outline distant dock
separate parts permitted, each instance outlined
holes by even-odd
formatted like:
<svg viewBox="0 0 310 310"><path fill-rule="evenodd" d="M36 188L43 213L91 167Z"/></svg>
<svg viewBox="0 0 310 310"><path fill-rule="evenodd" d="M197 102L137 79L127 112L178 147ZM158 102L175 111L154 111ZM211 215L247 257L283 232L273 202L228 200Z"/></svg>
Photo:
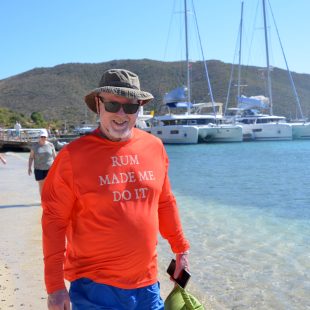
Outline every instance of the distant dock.
<svg viewBox="0 0 310 310"><path fill-rule="evenodd" d="M41 129L23 129L19 132L17 134L16 130L12 129L2 129L0 132L0 149L20 150L21 151L30 151L34 143L37 142L39 135Z"/></svg>
<svg viewBox="0 0 310 310"><path fill-rule="evenodd" d="M30 151L33 145L38 142L39 137L41 129L23 129L18 133L13 129L2 129L0 132L0 150L26 151ZM72 141L81 135L74 134L66 134L68 135L50 136L49 141L53 143L57 151L61 149L64 145Z"/></svg>
<svg viewBox="0 0 310 310"><path fill-rule="evenodd" d="M8 140L4 140L0 139L0 149L2 149L7 150L5 149L24 151L30 151L32 147L33 142L29 141Z"/></svg>

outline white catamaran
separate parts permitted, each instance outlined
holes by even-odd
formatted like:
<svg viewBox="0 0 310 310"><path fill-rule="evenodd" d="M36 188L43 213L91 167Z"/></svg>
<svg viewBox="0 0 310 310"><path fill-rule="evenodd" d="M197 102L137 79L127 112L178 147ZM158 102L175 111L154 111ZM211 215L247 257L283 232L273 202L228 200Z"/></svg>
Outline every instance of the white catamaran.
<svg viewBox="0 0 310 310"><path fill-rule="evenodd" d="M241 85L240 81L242 40L243 8L243 0L241 6L241 15L239 33L239 62L238 81L237 108L230 109L230 114L234 114L234 117L230 117L230 121L233 119L236 124L240 124L242 127L244 139L251 140L280 140L303 139L310 138L310 123L305 122L301 107L293 79L287 63L277 28L276 29L290 81L296 99L298 110L300 114L301 120L297 122L288 122L284 116L279 116L273 115L273 103L271 81L271 67L269 61L269 54L268 37L266 15L266 9L265 0L262 0L263 15L264 23L264 31L266 58L267 88L268 97L260 96L256 96L248 97L241 95ZM225 110L225 115L229 96L230 86L229 87Z"/></svg>
<svg viewBox="0 0 310 310"><path fill-rule="evenodd" d="M193 144L201 142L242 142L242 130L241 126L230 124L221 124L221 117L215 113L205 114L192 113L193 104L191 102L190 68L188 48L187 7L187 0L184 1L185 35L187 74L187 87L179 87L166 94L164 98L163 105L168 109L168 113L161 115L156 115L147 121L147 125L143 129L161 139L163 143L180 144ZM212 104L214 103L208 72L205 60L204 59L205 68ZM172 110L183 109L183 113L172 113ZM197 21L194 8L193 9L197 27Z"/></svg>

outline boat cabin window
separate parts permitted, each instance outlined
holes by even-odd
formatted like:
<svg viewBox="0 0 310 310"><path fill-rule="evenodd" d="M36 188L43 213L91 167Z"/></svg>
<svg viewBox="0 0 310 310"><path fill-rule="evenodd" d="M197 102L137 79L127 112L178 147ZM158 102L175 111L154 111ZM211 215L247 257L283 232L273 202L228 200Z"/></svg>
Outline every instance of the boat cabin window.
<svg viewBox="0 0 310 310"><path fill-rule="evenodd" d="M255 123L255 119L251 119L245 118L246 119L241 119L240 122L244 124L254 124Z"/></svg>
<svg viewBox="0 0 310 310"><path fill-rule="evenodd" d="M271 119L265 119L267 118L262 119L258 118L257 121L257 123L269 123L274 121Z"/></svg>
<svg viewBox="0 0 310 310"><path fill-rule="evenodd" d="M211 123L215 123L215 120L212 118L198 118L196 119L178 119L160 120L153 120L152 123L153 126L159 126L161 125L166 126L181 125L185 126L188 125L206 125ZM222 122L220 121L219 121L220 123Z"/></svg>

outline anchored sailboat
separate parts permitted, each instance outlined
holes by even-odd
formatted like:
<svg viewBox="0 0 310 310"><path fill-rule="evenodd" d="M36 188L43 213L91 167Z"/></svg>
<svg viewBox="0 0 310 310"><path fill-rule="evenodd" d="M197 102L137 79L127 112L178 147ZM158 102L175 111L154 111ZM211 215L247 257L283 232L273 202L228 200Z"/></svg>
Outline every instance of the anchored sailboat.
<svg viewBox="0 0 310 310"><path fill-rule="evenodd" d="M242 126L244 140L291 140L293 136L293 126L287 122L285 117L273 115L273 102L271 80L271 67L269 61L269 53L268 38L265 0L262 0L262 4L264 25L265 50L266 58L267 86L267 97L261 96L257 96L247 97L241 94L240 70L241 66L242 33L243 19L243 1L241 5L241 15L239 33L239 60L238 83L237 108L233 109L237 112L234 118L234 121ZM229 86L226 104L226 108L228 102L230 87ZM289 69L288 70L291 82L293 82ZM297 95L296 90L294 85L295 95ZM268 114L263 111L268 111Z"/></svg>
<svg viewBox="0 0 310 310"><path fill-rule="evenodd" d="M185 37L187 74L187 87L183 86L172 90L164 96L163 105L170 111L164 115L156 115L148 122L149 126L143 129L146 131L160 138L164 143L181 144L191 144L201 142L238 142L242 141L242 127L231 124L220 124L223 116L215 113L215 107L206 62L204 61L207 80L212 101L213 113L205 114L191 113L194 106L191 101L191 91L190 68L189 58L188 39L187 16L188 12L187 7L187 0L184 0ZM185 108L186 112L177 114L173 114L172 109ZM195 18L196 16L194 11ZM197 26L197 18L196 23Z"/></svg>

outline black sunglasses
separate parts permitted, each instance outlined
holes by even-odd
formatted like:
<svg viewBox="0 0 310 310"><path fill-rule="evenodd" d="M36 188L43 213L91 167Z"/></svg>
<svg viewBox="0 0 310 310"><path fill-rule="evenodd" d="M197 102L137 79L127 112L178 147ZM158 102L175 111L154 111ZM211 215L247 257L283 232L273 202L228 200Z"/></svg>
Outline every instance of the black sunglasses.
<svg viewBox="0 0 310 310"><path fill-rule="evenodd" d="M138 110L140 106L140 104L138 103L124 103L124 104L117 102L108 102L104 101L104 98L100 96L98 96L99 100L104 104L106 112L115 113L119 112L122 107L123 109L123 111L127 114L135 114Z"/></svg>

